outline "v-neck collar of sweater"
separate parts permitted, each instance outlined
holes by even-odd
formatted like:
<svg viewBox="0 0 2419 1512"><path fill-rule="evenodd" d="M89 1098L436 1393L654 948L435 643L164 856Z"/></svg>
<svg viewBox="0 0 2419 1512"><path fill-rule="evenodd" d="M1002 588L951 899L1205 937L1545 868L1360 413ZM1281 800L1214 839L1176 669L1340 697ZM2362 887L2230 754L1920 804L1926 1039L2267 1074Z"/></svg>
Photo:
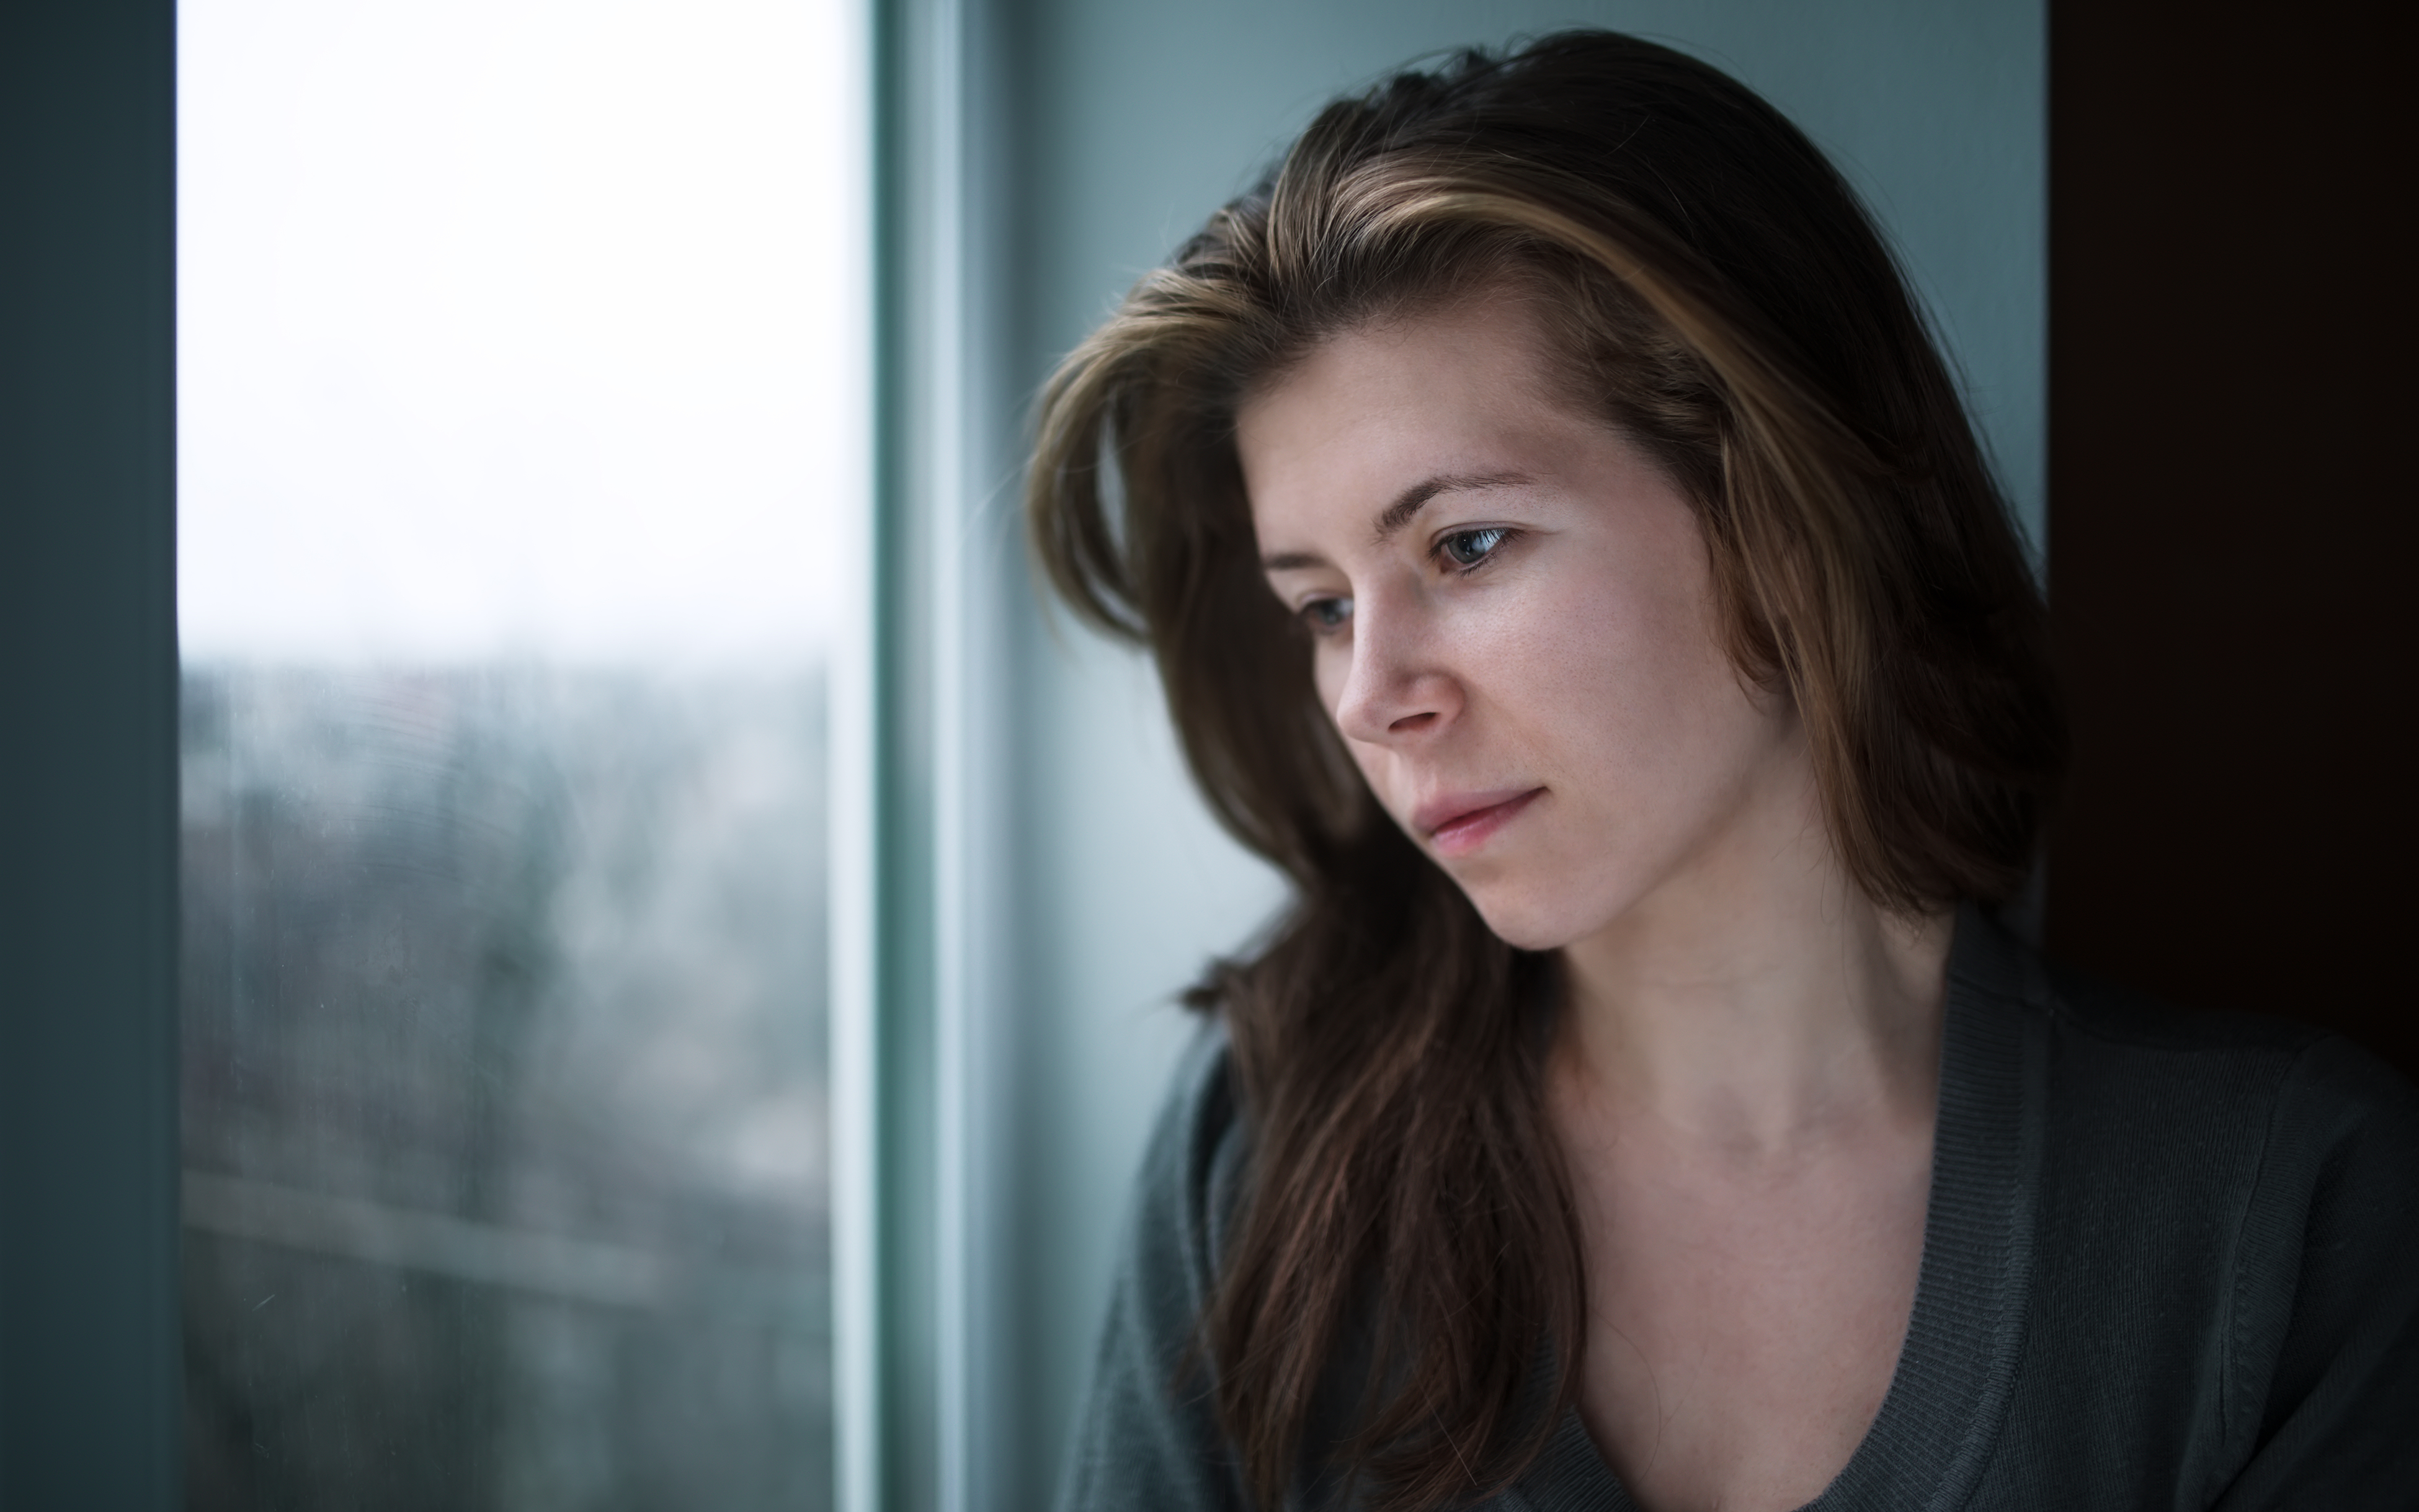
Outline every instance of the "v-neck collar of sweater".
<svg viewBox="0 0 2419 1512"><path fill-rule="evenodd" d="M2036 960L1970 903L1957 916L1948 969L1939 1102L1922 1258L1907 1333L1890 1385L1872 1425L1841 1473L1803 1512L1883 1508L1947 1512L1963 1504L1978 1480L2005 1414L2016 1373L2030 1278L2046 1063L2046 987ZM1605 1463L1574 1408L1566 1410L1545 1453L1497 1503L1509 1512L1635 1512L1635 1504Z"/></svg>

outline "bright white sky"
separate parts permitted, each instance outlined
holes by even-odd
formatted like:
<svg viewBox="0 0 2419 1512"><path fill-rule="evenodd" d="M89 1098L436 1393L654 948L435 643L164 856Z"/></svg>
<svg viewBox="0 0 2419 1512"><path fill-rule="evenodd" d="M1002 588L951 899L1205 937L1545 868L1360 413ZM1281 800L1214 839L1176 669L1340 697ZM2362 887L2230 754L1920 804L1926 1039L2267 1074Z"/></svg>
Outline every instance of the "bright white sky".
<svg viewBox="0 0 2419 1512"><path fill-rule="evenodd" d="M854 0L185 0L180 7L180 628L189 659L454 661L506 656L613 663L793 662L818 655L840 584L835 528L861 507L868 485L864 100Z"/></svg>

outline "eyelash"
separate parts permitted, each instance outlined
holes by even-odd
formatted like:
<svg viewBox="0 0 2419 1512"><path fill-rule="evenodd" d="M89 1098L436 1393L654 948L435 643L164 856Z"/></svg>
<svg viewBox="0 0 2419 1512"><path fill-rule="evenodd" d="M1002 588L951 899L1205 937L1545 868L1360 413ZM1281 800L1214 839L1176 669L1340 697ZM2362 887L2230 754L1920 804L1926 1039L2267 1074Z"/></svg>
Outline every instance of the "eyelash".
<svg viewBox="0 0 2419 1512"><path fill-rule="evenodd" d="M1502 547L1521 533L1513 528L1489 526L1450 532L1439 538L1430 552L1431 560L1456 576L1467 576L1486 566ZM1350 621L1349 608L1338 620L1321 621L1320 612L1336 605L1349 605L1349 598L1327 597L1311 600L1296 612L1313 636L1331 636ZM1462 563L1449 548L1450 543L1479 537L1488 538L1481 553L1472 561Z"/></svg>
<svg viewBox="0 0 2419 1512"><path fill-rule="evenodd" d="M1485 566L1503 546L1520 533L1510 527L1488 526L1456 530L1441 536L1430 552L1431 558L1456 574L1465 576ZM1449 548L1452 543L1480 537L1487 538L1487 544L1476 559L1464 563Z"/></svg>
<svg viewBox="0 0 2419 1512"><path fill-rule="evenodd" d="M1350 622L1349 599L1342 597L1325 597L1313 600L1302 606L1297 614L1301 622L1312 636L1321 638L1334 634ZM1332 622L1324 622L1319 618L1321 611L1339 605L1348 607L1342 617Z"/></svg>

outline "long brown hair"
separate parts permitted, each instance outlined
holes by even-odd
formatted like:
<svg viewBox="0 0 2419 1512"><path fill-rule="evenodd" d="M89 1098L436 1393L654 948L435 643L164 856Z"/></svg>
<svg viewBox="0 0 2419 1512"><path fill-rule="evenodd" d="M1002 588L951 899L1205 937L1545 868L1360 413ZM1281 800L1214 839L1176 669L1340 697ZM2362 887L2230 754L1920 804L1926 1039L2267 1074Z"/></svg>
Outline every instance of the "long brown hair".
<svg viewBox="0 0 2419 1512"><path fill-rule="evenodd" d="M1263 581L1232 432L1239 400L1327 336L1508 283L1545 302L1565 392L1650 449L1689 496L1709 547L1732 657L1745 674L1789 695L1806 726L1829 830L1847 871L1878 904L1900 909L2008 898L2022 882L2064 756L2039 592L1952 383L1893 259L1849 187L1804 136L1753 93L1704 64L1629 37L1571 31L1502 57L1473 52L1328 106L1263 185L1225 207L1059 367L1044 393L1027 499L1034 544L1051 581L1083 616L1153 651L1192 774L1225 826L1291 877L1294 904L1263 949L1215 967L1192 999L1224 1015L1251 1141L1249 1172L1202 1333L1221 1421L1256 1497L1272 1506L1297 1473L1335 1468L1362 1477L1386 1509L1445 1506L1501 1488L1536 1456L1575 1392L1583 1322L1580 1243L1540 1091L1548 963L1497 940L1455 886L1377 808L1313 690L1307 644ZM1340 1437L1304 1443L1349 1358Z"/></svg>

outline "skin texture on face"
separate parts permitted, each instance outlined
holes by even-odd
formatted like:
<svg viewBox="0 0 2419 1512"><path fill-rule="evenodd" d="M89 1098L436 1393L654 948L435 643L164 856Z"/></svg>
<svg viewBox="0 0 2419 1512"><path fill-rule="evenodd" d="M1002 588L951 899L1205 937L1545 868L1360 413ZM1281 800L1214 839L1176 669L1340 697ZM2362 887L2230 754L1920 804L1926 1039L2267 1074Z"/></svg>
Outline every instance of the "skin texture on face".
<svg viewBox="0 0 2419 1512"><path fill-rule="evenodd" d="M1543 337L1529 302L1506 293L1334 336L1251 396L1240 411L1237 440L1270 585L1311 631L1317 690L1380 804L1458 882L1497 933L1524 949L1555 949L1595 934L1711 856L1733 819L1778 783L1803 787L1803 750L1784 702L1750 690L1722 649L1707 548L1686 498L1640 446L1549 391Z"/></svg>

